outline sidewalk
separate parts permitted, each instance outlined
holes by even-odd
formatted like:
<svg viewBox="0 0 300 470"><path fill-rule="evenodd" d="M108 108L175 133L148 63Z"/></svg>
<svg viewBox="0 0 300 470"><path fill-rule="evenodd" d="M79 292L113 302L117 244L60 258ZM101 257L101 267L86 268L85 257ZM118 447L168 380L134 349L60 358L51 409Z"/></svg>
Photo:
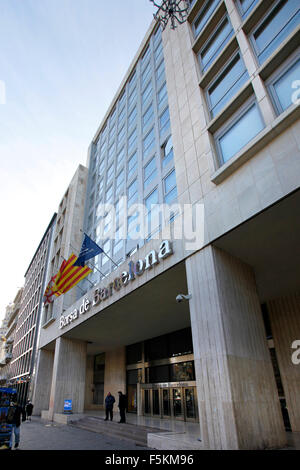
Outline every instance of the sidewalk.
<svg viewBox="0 0 300 470"><path fill-rule="evenodd" d="M27 421L22 423L21 428L20 450L115 450L140 450L147 449L126 441L84 430L73 428L75 427L45 421L38 417L33 417L31 422Z"/></svg>

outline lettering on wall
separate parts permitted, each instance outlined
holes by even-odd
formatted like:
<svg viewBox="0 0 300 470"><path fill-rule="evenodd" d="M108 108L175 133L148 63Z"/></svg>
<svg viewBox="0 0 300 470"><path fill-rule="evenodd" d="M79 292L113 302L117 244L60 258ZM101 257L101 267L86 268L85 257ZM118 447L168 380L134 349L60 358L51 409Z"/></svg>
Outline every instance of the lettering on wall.
<svg viewBox="0 0 300 470"><path fill-rule="evenodd" d="M90 310L91 306L96 307L102 302L113 296L115 292L119 292L123 288L127 286L130 282L134 282L136 278L143 275L145 271L152 269L155 265L159 264L159 262L173 254L173 250L171 242L169 240L165 240L160 244L158 252L152 250L146 255L145 259L140 259L136 262L130 261L128 264L128 270L123 272L118 276L107 286L98 288L93 291L93 296L92 300L84 298L80 307L75 309L67 315L61 315L59 322L59 328L61 329L75 321L82 315L83 315Z"/></svg>

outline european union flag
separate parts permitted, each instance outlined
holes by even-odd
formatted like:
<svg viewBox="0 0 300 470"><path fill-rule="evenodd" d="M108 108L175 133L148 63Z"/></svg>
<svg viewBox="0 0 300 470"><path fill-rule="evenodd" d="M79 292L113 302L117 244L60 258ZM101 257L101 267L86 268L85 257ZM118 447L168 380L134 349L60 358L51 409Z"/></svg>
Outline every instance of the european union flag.
<svg viewBox="0 0 300 470"><path fill-rule="evenodd" d="M90 237L85 234L85 235L79 255L77 260L74 264L74 266L84 266L86 261L96 256L101 253L103 253L103 249L96 244Z"/></svg>

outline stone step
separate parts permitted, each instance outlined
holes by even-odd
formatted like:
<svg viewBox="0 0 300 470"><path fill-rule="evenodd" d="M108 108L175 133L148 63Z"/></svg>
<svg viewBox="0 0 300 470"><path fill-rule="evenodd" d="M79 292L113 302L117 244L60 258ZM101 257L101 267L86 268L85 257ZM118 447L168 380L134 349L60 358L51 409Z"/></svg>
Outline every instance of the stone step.
<svg viewBox="0 0 300 470"><path fill-rule="evenodd" d="M121 439L132 441L138 445L146 447L147 445L147 437L148 433L157 433L162 431L160 429L143 426L139 426L131 424L125 423L119 423L112 421L106 421L102 418L89 416L74 422L70 422L71 425L83 429L88 430L102 434L117 437Z"/></svg>

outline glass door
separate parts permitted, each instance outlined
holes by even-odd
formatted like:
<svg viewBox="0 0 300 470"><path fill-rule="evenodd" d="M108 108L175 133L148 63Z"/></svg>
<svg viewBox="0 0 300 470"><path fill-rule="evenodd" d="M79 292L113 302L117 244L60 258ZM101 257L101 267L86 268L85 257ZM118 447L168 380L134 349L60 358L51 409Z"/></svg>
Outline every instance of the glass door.
<svg viewBox="0 0 300 470"><path fill-rule="evenodd" d="M162 389L162 416L165 417L171 417L171 412L170 393L170 389Z"/></svg>
<svg viewBox="0 0 300 470"><path fill-rule="evenodd" d="M196 394L196 388L194 387L187 387L189 388L184 388L184 398L185 416L185 420L188 421L196 421L197 417L197 413Z"/></svg>
<svg viewBox="0 0 300 470"><path fill-rule="evenodd" d="M146 415L150 415L151 413L151 390L149 389L145 389L144 392L144 414Z"/></svg>
<svg viewBox="0 0 300 470"><path fill-rule="evenodd" d="M160 406L159 393L159 389L153 389L152 392L152 404L153 416L159 416L160 414Z"/></svg>
<svg viewBox="0 0 300 470"><path fill-rule="evenodd" d="M172 394L173 410L173 414L174 418L180 420L184 420L183 395L182 390L182 389L183 388L172 388Z"/></svg>

